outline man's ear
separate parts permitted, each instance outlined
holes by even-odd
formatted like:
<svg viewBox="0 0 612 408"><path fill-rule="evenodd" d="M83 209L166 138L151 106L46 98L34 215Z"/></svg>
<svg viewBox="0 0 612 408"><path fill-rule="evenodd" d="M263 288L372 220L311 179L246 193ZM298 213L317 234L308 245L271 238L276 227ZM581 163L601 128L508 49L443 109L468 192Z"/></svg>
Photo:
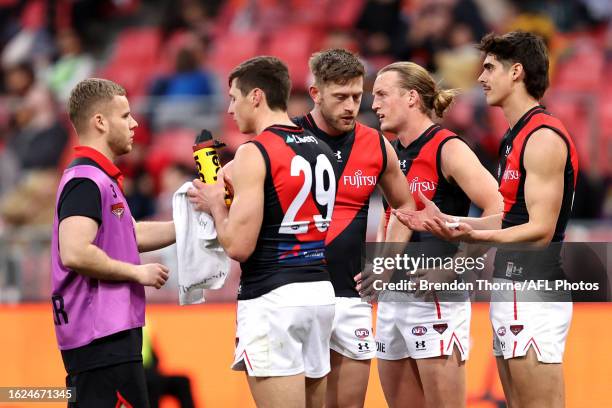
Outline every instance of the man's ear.
<svg viewBox="0 0 612 408"><path fill-rule="evenodd" d="M258 107L262 102L264 98L264 96L263 91L259 88L254 88L251 92L249 96L249 98L254 107Z"/></svg>
<svg viewBox="0 0 612 408"><path fill-rule="evenodd" d="M522 64L520 63L514 63L510 68L511 76L514 81L521 79L524 74L524 68Z"/></svg>
<svg viewBox="0 0 612 408"><path fill-rule="evenodd" d="M102 114L98 113L97 112L90 120L93 124L94 127L101 133L106 133L108 129L108 123L106 119Z"/></svg>
<svg viewBox="0 0 612 408"><path fill-rule="evenodd" d="M313 86L310 86L308 91L311 98L315 104L319 104L321 99L321 93L319 89L316 85L311 85Z"/></svg>
<svg viewBox="0 0 612 408"><path fill-rule="evenodd" d="M417 91L413 89L412 89L407 92L408 96L408 102L410 107L412 107L419 103L419 95Z"/></svg>

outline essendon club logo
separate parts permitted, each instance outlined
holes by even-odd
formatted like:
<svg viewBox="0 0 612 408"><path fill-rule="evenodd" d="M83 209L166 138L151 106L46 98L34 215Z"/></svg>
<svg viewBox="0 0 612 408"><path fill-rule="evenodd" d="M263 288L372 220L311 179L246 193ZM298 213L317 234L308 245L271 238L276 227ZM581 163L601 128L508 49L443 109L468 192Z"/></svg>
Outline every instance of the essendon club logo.
<svg viewBox="0 0 612 408"><path fill-rule="evenodd" d="M434 330L438 332L439 334L443 334L446 330L448 328L448 324L444 323L439 323L441 324L434 324L433 326Z"/></svg>
<svg viewBox="0 0 612 408"><path fill-rule="evenodd" d="M515 336L517 335L523 330L524 326L522 325L512 325L510 326L510 330Z"/></svg>
<svg viewBox="0 0 612 408"><path fill-rule="evenodd" d="M121 201L120 203L112 204L111 207L111 211L114 215L120 219L121 219L124 214L125 210L125 207L123 203Z"/></svg>

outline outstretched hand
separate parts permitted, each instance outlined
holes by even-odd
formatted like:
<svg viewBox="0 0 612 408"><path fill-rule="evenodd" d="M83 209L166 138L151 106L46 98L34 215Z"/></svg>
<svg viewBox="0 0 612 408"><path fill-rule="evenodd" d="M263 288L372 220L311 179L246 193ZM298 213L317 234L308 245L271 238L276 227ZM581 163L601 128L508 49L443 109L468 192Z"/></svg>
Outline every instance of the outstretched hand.
<svg viewBox="0 0 612 408"><path fill-rule="evenodd" d="M452 217L449 216L441 212L434 202L430 200L420 191L418 191L420 201L423 205L423 209L417 211L400 208L392 210L393 214L405 225L414 231L419 231L421 232L426 231L425 224L426 221L433 221L433 219L437 217L447 221L452 222Z"/></svg>
<svg viewBox="0 0 612 408"><path fill-rule="evenodd" d="M451 227L439 217L434 217L434 219L424 221L425 230L439 238L448 241L459 241L472 242L473 229L469 224L461 222L455 223L455 226Z"/></svg>

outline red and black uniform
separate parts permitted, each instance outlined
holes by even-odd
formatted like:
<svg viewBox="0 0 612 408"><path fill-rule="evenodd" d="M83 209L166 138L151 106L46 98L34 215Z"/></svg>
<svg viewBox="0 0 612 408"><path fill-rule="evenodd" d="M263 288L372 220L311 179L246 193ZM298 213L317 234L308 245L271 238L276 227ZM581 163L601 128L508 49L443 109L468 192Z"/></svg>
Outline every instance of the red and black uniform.
<svg viewBox="0 0 612 408"><path fill-rule="evenodd" d="M325 258L325 240L333 211L336 189L336 169L332 152L327 145L299 127L274 125L268 128L250 141L258 148L264 158L266 169L264 188L264 211L262 225L254 252L242 265L241 283L238 299L243 300L255 298L286 284L330 280Z"/></svg>
<svg viewBox="0 0 612 408"><path fill-rule="evenodd" d="M524 165L524 151L529 138L538 130L544 128L551 129L561 137L565 143L568 151L564 173L564 187L562 202L552 242L563 242L565 230L570 217L578 171L578 156L573 141L565 127L560 120L554 117L541 106L537 106L526 112L513 128L508 130L504 136L500 148L500 163L498 169L499 190L503 197L504 203L504 211L502 221L502 229L527 223L529 219L525 198L525 190L526 171ZM551 280L564 278L559 255L560 245L551 247L551 251L546 251L544 256L539 252L536 256L527 252L510 251L500 248L497 253L494 276L514 280L535 279L546 279Z"/></svg>
<svg viewBox="0 0 612 408"><path fill-rule="evenodd" d="M330 136L316 126L313 117L309 114L303 117L293 118L294 122L312 132L318 139L327 143L332 150L338 166L337 179L337 193L332 222L327 236L325 253L332 282L337 297L358 297L353 276L362 271L365 257L365 246L369 200L386 166L387 160L385 145L382 134L376 130L358 123L353 130L338 136Z"/></svg>
<svg viewBox="0 0 612 408"><path fill-rule="evenodd" d="M445 143L453 139L463 140L450 131L435 124L431 126L409 145L404 147L398 138L391 142L398 156L400 168L405 175L418 210L422 210L424 206L419 197L418 192L421 191L426 197L434 202L443 213L456 216L467 216L470 205L470 200L460 187L452 179L448 180L443 176L441 159L442 149ZM421 233L414 231L411 237L411 242L428 242L440 240L429 233ZM390 209L385 201L386 223L389 219Z"/></svg>

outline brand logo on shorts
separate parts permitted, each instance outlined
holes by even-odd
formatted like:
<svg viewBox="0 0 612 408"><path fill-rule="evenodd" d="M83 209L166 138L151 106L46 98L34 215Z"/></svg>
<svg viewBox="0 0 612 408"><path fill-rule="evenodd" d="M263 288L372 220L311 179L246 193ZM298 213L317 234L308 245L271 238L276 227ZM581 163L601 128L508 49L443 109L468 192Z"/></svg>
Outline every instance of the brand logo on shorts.
<svg viewBox="0 0 612 408"><path fill-rule="evenodd" d="M434 324L433 326L434 330L438 332L439 334L443 334L446 330L448 328L448 324L444 323L439 323L441 324Z"/></svg>
<svg viewBox="0 0 612 408"><path fill-rule="evenodd" d="M363 343L359 342L358 345L359 352L368 352L370 351L369 347L369 343Z"/></svg>
<svg viewBox="0 0 612 408"><path fill-rule="evenodd" d="M502 350L505 350L506 346L505 348L505 341L500 341L500 346Z"/></svg>
<svg viewBox="0 0 612 408"><path fill-rule="evenodd" d="M419 350L425 350L426 348L425 341L416 341L416 349Z"/></svg>
<svg viewBox="0 0 612 408"><path fill-rule="evenodd" d="M506 328L503 326L502 326L497 329L497 334L500 336L504 336L506 333Z"/></svg>
<svg viewBox="0 0 612 408"><path fill-rule="evenodd" d="M386 347L385 343L376 341L376 347L377 351L382 353L386 353Z"/></svg>
<svg viewBox="0 0 612 408"><path fill-rule="evenodd" d="M364 339L368 337L370 332L369 331L369 330L364 328L360 328L355 330L355 336L360 339Z"/></svg>
<svg viewBox="0 0 612 408"><path fill-rule="evenodd" d="M111 205L111 211L114 215L120 219L121 219L125 211L125 208L123 203L121 202L114 204Z"/></svg>
<svg viewBox="0 0 612 408"><path fill-rule="evenodd" d="M507 262L505 275L509 278L513 276L522 276L523 274L523 269L522 267L514 266L516 265L512 262Z"/></svg>
<svg viewBox="0 0 612 408"><path fill-rule="evenodd" d="M422 326L414 326L412 330L412 334L416 336L420 336L424 335L427 331L426 327Z"/></svg>
<svg viewBox="0 0 612 408"><path fill-rule="evenodd" d="M523 330L524 326L522 325L512 325L510 326L510 330L515 336L517 335Z"/></svg>

